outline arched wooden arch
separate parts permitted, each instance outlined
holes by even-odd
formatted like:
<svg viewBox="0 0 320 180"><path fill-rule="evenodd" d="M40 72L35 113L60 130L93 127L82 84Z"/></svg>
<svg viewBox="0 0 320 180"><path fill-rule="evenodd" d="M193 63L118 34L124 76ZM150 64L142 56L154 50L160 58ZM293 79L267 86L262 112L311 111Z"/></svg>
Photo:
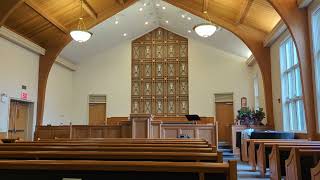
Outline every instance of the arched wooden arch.
<svg viewBox="0 0 320 180"><path fill-rule="evenodd" d="M274 116L273 112L272 91L271 71L270 52L270 48L264 47L263 42L266 36L266 34L253 28L248 27L240 24L236 25L221 18L213 16L208 12L214 22L218 25L232 32L244 42L252 52L256 59L260 68L262 75L265 90L265 96L267 117L269 126L274 127ZM69 40L64 43L62 43L62 47L56 48L50 51L41 57L41 61L48 61L41 64L40 63L39 76L38 101L37 121L37 125L41 125L42 123L44 109L44 105L46 85L50 69L55 59L64 47L69 41ZM195 11L191 8L185 6L185 2L180 2L176 0L164 0L169 3L192 13L200 17L205 18L203 13L200 11Z"/></svg>
<svg viewBox="0 0 320 180"><path fill-rule="evenodd" d="M268 0L270 3L276 10L286 24L291 34L296 46L301 70L301 74L303 95L304 102L305 116L307 125L308 137L311 139L317 139L317 129L315 104L314 95L314 87L312 67L311 52L310 36L309 34L308 13L306 8L299 9L297 4L297 0Z"/></svg>
<svg viewBox="0 0 320 180"><path fill-rule="evenodd" d="M308 26L308 17L305 9L298 9L297 0L268 0L273 7L275 8L289 28L297 48L300 61L305 107L306 116L309 138L314 139L316 136L316 126L315 109L313 95L313 89L310 44ZM265 90L265 97L268 122L270 126L274 126L273 111L271 74L270 49L263 46L263 42L266 36L266 34L253 28L232 22L217 16L213 13L211 13L209 8L209 15L216 24L229 30L239 37L249 48L253 53L257 61L261 71ZM50 70L56 58L64 47L70 42L70 38L68 34L61 35L59 42L46 47L47 50L45 55L40 57L39 76L38 99L37 125L41 125L43 116L44 105L47 80ZM204 14L202 12L202 7L194 7L199 5L190 1L170 0L164 0L167 2L198 16L204 18ZM0 25L3 25L6 20L24 0L10 0L0 6ZM116 9L99 18L95 24L101 22L134 3L137 0L128 0L128 4L122 1L123 9Z"/></svg>

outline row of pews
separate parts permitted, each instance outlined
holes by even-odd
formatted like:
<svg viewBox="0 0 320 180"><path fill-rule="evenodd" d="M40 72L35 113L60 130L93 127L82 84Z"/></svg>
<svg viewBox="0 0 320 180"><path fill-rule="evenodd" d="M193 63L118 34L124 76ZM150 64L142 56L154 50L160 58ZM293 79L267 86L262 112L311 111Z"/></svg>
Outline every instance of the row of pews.
<svg viewBox="0 0 320 180"><path fill-rule="evenodd" d="M320 180L320 141L309 141L305 139L243 139L241 146L242 153L241 154L241 159L248 162L253 171L259 170L261 177L265 177L267 169L268 167L270 171L270 179L275 180L280 180L283 176L287 179L294 180Z"/></svg>
<svg viewBox="0 0 320 180"><path fill-rule="evenodd" d="M83 180L114 179L128 180L133 178L158 180L162 179L173 180L179 179L194 180L207 180L211 179L232 180L237 180L237 174L236 161L223 162L222 153L218 152L216 147L210 145L207 141L200 139L128 139L123 138L119 139L61 139L32 141L18 141L11 143L0 143L0 175L1 179L29 179L38 180L42 179L57 180L61 180L67 178L74 178Z"/></svg>

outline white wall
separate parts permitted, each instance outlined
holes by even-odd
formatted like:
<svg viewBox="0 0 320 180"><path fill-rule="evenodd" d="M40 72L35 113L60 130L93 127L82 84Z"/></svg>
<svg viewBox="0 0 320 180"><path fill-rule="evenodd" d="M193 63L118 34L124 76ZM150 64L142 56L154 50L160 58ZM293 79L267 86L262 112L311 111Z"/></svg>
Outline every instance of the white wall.
<svg viewBox="0 0 320 180"><path fill-rule="evenodd" d="M73 81L73 72L65 67L55 63L52 67L51 71L50 71L47 83L46 96L43 121L44 125L48 124L57 125L64 124L68 124L72 121L73 117L73 91L72 87Z"/></svg>
<svg viewBox="0 0 320 180"><path fill-rule="evenodd" d="M281 100L280 103L279 103L278 99L282 100L281 99L281 80L280 61L280 46L283 41L288 37L290 36L290 34L288 30L281 35L271 47L270 49L271 57L271 67L272 83L273 103L274 113L275 125L275 129L278 130L283 130L283 122L282 109Z"/></svg>
<svg viewBox="0 0 320 180"><path fill-rule="evenodd" d="M245 63L245 59L214 48L213 47L189 38L189 85L190 107L190 113L196 113L202 116L214 116L214 93L233 92L235 104L235 115L240 106L240 98L244 96L248 98L249 106L253 107L252 101L253 97L252 84L252 73ZM73 124L87 124L88 120L88 94L107 94L107 117L122 117L130 115L131 89L131 41L126 41L114 47L87 59L84 59L78 66L78 70L73 73L73 118L72 120Z"/></svg>
<svg viewBox="0 0 320 180"><path fill-rule="evenodd" d="M126 41L126 42L119 44L114 47L94 56L84 60L79 64L78 69L74 74L73 91L74 93L73 100L74 115L73 124L87 124L88 120L88 94L107 94L107 117L124 117L130 115L131 93L131 41Z"/></svg>
<svg viewBox="0 0 320 180"><path fill-rule="evenodd" d="M4 93L8 95L8 97L16 99L20 99L21 86L26 84L28 95L29 93L28 100L34 102L34 123L36 118L36 108L38 80L39 55L36 54L4 39L0 37L0 75L0 94ZM9 101L4 102L0 102L0 132L6 132L8 127L9 113Z"/></svg>
<svg viewBox="0 0 320 180"><path fill-rule="evenodd" d="M248 97L249 106L252 106L253 94L249 92L254 88L250 86L251 81L251 77L249 69L246 63L245 64L246 59L230 54L192 39L189 39L189 95L190 113L196 113L202 116L215 116L214 93L221 93L230 92L234 93L234 115L236 116L238 110L241 106L240 101L241 97Z"/></svg>

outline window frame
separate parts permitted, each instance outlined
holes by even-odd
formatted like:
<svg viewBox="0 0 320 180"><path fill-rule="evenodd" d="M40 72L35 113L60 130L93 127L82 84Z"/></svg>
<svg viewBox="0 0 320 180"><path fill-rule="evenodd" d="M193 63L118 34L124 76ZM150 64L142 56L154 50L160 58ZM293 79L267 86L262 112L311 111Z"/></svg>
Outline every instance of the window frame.
<svg viewBox="0 0 320 180"><path fill-rule="evenodd" d="M253 90L254 94L253 92L254 96L254 107L257 111L260 107L261 109L260 102L260 98L259 83L259 78L258 74L255 74L253 77Z"/></svg>
<svg viewBox="0 0 320 180"><path fill-rule="evenodd" d="M301 70L296 49L294 52L295 45L291 36L287 36L289 37L284 38L280 44L279 48L280 62L280 72L281 90L282 104L281 102L282 110L282 114L283 120L282 124L284 130L293 132L306 133L307 129L305 115L303 94L302 93ZM298 80L300 80L300 89L298 89L297 84ZM302 119L304 123L299 129L300 122ZM292 119L296 121L296 123L292 123ZM302 109L302 112L301 112L296 108ZM293 88L290 88L292 92L290 92L289 88L290 86ZM291 56L288 59L288 54ZM291 119L287 122L286 119ZM303 130L298 130L303 127ZM298 72L300 75L296 76ZM287 67L289 63L289 69ZM299 79L295 79L299 76ZM290 85L292 81L294 83ZM290 110L291 107L294 110ZM293 115L295 117L289 117ZM288 76L291 75L291 77Z"/></svg>

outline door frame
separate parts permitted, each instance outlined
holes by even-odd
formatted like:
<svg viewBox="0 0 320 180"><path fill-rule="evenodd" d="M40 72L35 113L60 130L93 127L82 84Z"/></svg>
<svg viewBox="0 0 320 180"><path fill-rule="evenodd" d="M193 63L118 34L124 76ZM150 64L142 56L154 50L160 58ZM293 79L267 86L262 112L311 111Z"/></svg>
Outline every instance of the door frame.
<svg viewBox="0 0 320 180"><path fill-rule="evenodd" d="M215 107L216 99L216 95L232 95L232 101L220 101L218 102L227 103L233 103L233 112L235 112L234 109L235 111L235 104L234 100L235 98L235 94L232 92L222 92L218 93L214 93L213 96L214 96L213 105L214 112L213 114L215 118L214 119L215 123L216 121L216 105ZM235 117L235 113L234 114Z"/></svg>
<svg viewBox="0 0 320 180"><path fill-rule="evenodd" d="M96 102L90 102L90 96L94 95L95 96L104 96L106 97L106 101L100 104L105 104L105 124L107 124L108 114L107 109L108 109L107 105L108 107L108 98L107 94L100 94L90 93L89 95L88 93L87 100L86 108L87 110L87 125L89 125L90 121L90 104L95 103L99 104Z"/></svg>
<svg viewBox="0 0 320 180"><path fill-rule="evenodd" d="M215 123L218 127L219 130L219 125L220 125L218 121L217 120L217 116L216 118L217 113L216 108L216 103L232 103L233 105L233 115L234 117L232 118L235 118L235 103L234 101L235 97L235 93L233 92L221 92L217 93L215 93L213 94L214 98L213 103L214 108L213 106L214 114L213 112L214 116L214 121ZM228 95L233 98L230 100L228 100L216 101L216 95ZM219 144L219 138L220 137L217 136L217 140ZM232 143L232 137L230 138L231 140L231 145ZM230 134L232 130L230 128ZM217 133L218 136L220 134Z"/></svg>
<svg viewBox="0 0 320 180"><path fill-rule="evenodd" d="M8 111L7 126L7 130L9 129L10 113L11 103L12 101L16 101L29 104L28 105L28 118L26 124L27 125L25 131L25 135L26 139L24 140L33 140L34 133L33 133L35 129L34 126L35 120L34 116L35 114L34 109L35 111L35 105L34 101L21 99L19 98L9 97L8 102ZM8 136L8 131L6 136L7 138Z"/></svg>

